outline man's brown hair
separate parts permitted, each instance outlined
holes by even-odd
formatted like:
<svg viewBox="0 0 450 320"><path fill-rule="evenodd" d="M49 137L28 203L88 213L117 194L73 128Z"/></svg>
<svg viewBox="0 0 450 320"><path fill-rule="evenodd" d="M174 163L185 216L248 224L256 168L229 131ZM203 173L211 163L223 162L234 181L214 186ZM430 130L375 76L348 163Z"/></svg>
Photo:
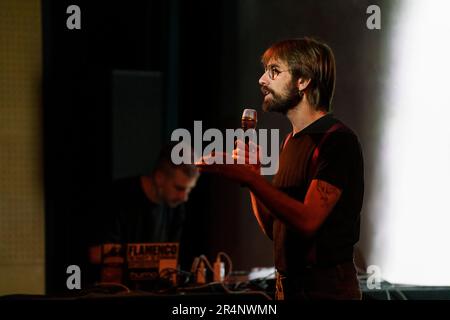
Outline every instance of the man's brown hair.
<svg viewBox="0 0 450 320"><path fill-rule="evenodd" d="M315 39L304 37L306 38L284 40L274 44L264 52L261 60L265 68L271 59L281 60L287 64L292 75L295 81L301 78L312 80L304 91L309 103L313 105L316 109L322 109L326 111L331 111L331 104L334 92L336 73L335 59L332 51L329 46Z"/></svg>

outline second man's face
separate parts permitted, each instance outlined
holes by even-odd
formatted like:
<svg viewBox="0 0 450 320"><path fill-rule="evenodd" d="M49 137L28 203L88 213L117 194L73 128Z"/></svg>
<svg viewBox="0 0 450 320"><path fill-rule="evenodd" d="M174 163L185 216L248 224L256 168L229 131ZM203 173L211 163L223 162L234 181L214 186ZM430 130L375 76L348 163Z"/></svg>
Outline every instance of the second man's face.
<svg viewBox="0 0 450 320"><path fill-rule="evenodd" d="M186 175L181 169L176 169L171 176L165 176L162 180L160 187L162 200L169 206L173 208L187 201L190 193L195 186L198 178L196 177L190 177Z"/></svg>

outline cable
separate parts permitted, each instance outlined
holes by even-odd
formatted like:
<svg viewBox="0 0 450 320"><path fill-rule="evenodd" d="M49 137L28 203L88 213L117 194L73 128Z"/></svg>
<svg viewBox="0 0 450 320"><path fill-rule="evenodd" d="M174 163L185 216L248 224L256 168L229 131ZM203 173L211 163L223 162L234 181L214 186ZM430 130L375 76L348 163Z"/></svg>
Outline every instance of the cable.
<svg viewBox="0 0 450 320"><path fill-rule="evenodd" d="M235 291L231 290L222 282L211 282L206 284L200 285L193 287L177 288L181 292L194 292L205 289L213 288L217 286L218 285L228 294L233 295L252 294L256 294L264 296L267 300L273 300L269 295L262 291L250 290L239 290Z"/></svg>
<svg viewBox="0 0 450 320"><path fill-rule="evenodd" d="M224 256L228 262L229 269L226 275L225 274L224 280L225 282L225 279L228 279L232 272L232 267L233 267L231 258L224 252L222 251L217 254L217 257Z"/></svg>
<svg viewBox="0 0 450 320"><path fill-rule="evenodd" d="M234 291L230 290L224 283L220 282L221 287L222 286L226 293L231 294L240 294L245 293L260 294L267 298L268 300L272 300L272 298L267 294L263 291L247 290L243 289L245 290Z"/></svg>
<svg viewBox="0 0 450 320"><path fill-rule="evenodd" d="M276 271L274 271L272 272L267 275L263 277L250 280L250 282L253 281L264 281L268 279L273 275L276 275Z"/></svg>
<svg viewBox="0 0 450 320"><path fill-rule="evenodd" d="M399 294L403 301L404 300L408 300L408 299L405 294L398 289L395 289L395 292Z"/></svg>
<svg viewBox="0 0 450 320"><path fill-rule="evenodd" d="M212 273L214 272L214 270L209 261L205 255L200 255L199 258L205 262L205 263Z"/></svg>
<svg viewBox="0 0 450 320"><path fill-rule="evenodd" d="M132 292L131 291L128 287L124 285L119 283L105 282L100 282L95 284L95 287L119 287L123 289L128 293Z"/></svg>

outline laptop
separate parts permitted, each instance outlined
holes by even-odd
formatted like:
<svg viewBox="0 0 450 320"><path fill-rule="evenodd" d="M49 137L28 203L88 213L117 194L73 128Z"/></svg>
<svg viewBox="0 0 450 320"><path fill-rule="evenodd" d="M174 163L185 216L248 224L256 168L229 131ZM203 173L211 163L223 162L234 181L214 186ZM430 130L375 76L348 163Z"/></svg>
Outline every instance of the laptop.
<svg viewBox="0 0 450 320"><path fill-rule="evenodd" d="M172 285L176 285L178 260L179 258L179 243L175 242L166 242L164 243L130 243L125 245L119 244L104 244L102 247L102 282L119 283L124 284L134 289L154 289L162 281L169 281Z"/></svg>
<svg viewBox="0 0 450 320"><path fill-rule="evenodd" d="M162 277L176 278L176 272L178 264L179 248L179 243L173 242L167 242L165 243L131 243L127 245L127 249L126 256L127 264L128 280L132 282L139 282L156 280Z"/></svg>
<svg viewBox="0 0 450 320"><path fill-rule="evenodd" d="M123 284L124 280L123 272L125 267L125 248L122 244L108 243L101 246L101 266L102 264L100 279L101 277L101 283Z"/></svg>

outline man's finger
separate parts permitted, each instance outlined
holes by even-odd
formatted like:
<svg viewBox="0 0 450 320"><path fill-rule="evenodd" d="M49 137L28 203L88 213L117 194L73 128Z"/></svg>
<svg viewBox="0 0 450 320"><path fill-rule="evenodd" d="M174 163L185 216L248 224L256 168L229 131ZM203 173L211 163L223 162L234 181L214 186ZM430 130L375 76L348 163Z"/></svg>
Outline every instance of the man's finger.
<svg viewBox="0 0 450 320"><path fill-rule="evenodd" d="M220 164L233 163L233 154L229 154L224 152L213 152L213 153L202 157L200 161L196 162L196 166L198 162L199 165L205 165Z"/></svg>

